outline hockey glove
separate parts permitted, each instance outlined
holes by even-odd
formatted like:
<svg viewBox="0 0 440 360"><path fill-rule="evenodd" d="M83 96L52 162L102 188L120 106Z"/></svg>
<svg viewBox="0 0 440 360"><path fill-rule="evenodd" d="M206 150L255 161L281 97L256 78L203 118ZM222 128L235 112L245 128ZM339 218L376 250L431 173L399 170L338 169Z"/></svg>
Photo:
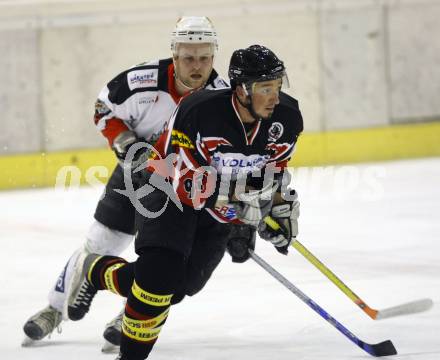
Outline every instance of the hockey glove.
<svg viewBox="0 0 440 360"><path fill-rule="evenodd" d="M138 167L147 161L150 153L145 146L141 146L139 150L136 151L131 159L127 159L127 153L132 145L139 143L141 144L143 140L138 138L135 132L127 130L121 133L115 138L113 144L112 148L116 155L118 159L120 165L124 170L127 169L131 172L132 179L135 183L139 183L143 179L146 172L137 170Z"/></svg>
<svg viewBox="0 0 440 360"><path fill-rule="evenodd" d="M249 250L255 250L256 229L248 225L244 225L230 224L230 232L228 236L227 250L232 258L232 262L238 263L242 263L249 259Z"/></svg>
<svg viewBox="0 0 440 360"><path fill-rule="evenodd" d="M262 219L269 214L272 206L273 196L279 184L269 184L259 190L251 190L245 193L236 194L237 201L232 201L238 219L243 222L243 223L257 228Z"/></svg>
<svg viewBox="0 0 440 360"><path fill-rule="evenodd" d="M258 226L258 232L261 238L272 243L279 252L286 255L288 253L288 249L292 242L294 242L298 233L298 226L299 208L300 204L297 198L297 193L292 189L289 194L290 199L286 200L282 203L273 206L270 212L270 216L263 219Z"/></svg>
<svg viewBox="0 0 440 360"><path fill-rule="evenodd" d="M115 138L113 142L112 149L115 153L121 166L124 167L124 163L129 147L140 140L139 139L135 132L128 130L122 132Z"/></svg>

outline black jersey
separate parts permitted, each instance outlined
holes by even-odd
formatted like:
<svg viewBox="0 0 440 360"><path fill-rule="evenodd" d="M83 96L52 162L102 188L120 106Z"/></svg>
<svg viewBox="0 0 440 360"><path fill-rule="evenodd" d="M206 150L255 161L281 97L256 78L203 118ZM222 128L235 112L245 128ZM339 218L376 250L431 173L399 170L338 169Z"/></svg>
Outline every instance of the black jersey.
<svg viewBox="0 0 440 360"><path fill-rule="evenodd" d="M263 170L270 163L284 169L294 150L299 135L303 129L303 122L297 100L284 93L280 92L280 103L276 106L271 118L257 121L251 126L245 126L240 119L235 98L231 89L223 89L212 91L199 91L182 100L172 116L167 130L157 144L160 153L167 156L173 153L175 157L173 172L171 176L174 190L182 202L197 209L205 207L213 210L217 193L218 182L208 184L213 171L217 179L223 174L228 174L232 180ZM196 179L202 179L203 186L191 186ZM230 218L223 213L220 221L226 221ZM199 195L193 192L199 190Z"/></svg>

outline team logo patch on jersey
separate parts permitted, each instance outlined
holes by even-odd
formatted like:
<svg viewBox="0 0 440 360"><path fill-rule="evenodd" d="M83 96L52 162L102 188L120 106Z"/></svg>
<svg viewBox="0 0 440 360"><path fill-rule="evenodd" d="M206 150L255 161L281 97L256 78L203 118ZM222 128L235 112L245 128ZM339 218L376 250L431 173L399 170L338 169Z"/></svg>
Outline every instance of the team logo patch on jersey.
<svg viewBox="0 0 440 360"><path fill-rule="evenodd" d="M269 159L269 155L262 155L256 154L250 155L246 155L239 153L225 153L215 152L212 157L212 161L211 165L221 174L230 174L234 176L246 174L257 171L263 168L266 164Z"/></svg>
<svg viewBox="0 0 440 360"><path fill-rule="evenodd" d="M227 220L230 221L234 219L236 219L236 211L232 204L226 204L228 205L220 206L216 206L215 209L217 212Z"/></svg>
<svg viewBox="0 0 440 360"><path fill-rule="evenodd" d="M181 132L176 130L172 130L171 139L171 144L174 145L178 145L176 146L192 149L196 148L195 147L191 140L190 140L188 136Z"/></svg>
<svg viewBox="0 0 440 360"><path fill-rule="evenodd" d="M156 87L158 82L158 69L145 69L143 70L138 70L132 71L127 74L128 85L130 90L133 90L137 88Z"/></svg>
<svg viewBox="0 0 440 360"><path fill-rule="evenodd" d="M282 136L284 129L283 125L282 124L278 122L274 122L271 126L268 131L268 137L269 141L275 142L276 141Z"/></svg>

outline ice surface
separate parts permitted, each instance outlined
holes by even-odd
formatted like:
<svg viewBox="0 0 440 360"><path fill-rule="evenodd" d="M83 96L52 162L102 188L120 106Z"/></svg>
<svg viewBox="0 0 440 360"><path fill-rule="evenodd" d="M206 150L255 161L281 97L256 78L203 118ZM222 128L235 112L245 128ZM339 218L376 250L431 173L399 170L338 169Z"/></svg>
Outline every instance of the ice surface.
<svg viewBox="0 0 440 360"><path fill-rule="evenodd" d="M317 270L293 249L287 257L278 254L271 246L259 240L255 251L339 321L365 342L376 343L389 339L393 341L399 353L394 359L411 360L440 360L440 158L429 159L337 167L302 169L295 171L295 179L301 202L300 234L302 243L319 258L371 307L381 309L424 297L433 298L434 306L429 312L377 321L371 320ZM0 279L0 360L43 360L112 359L116 356L100 354L104 324L119 311L121 300L116 295L100 292L89 315L82 321L63 323L63 331L31 348L21 348L22 326L28 317L46 305L47 293L71 252L82 243L102 189L84 188L66 191L54 189L0 192L0 230L2 275ZM168 321L150 358L154 360L221 360L226 359L277 360L365 359L371 357L354 345L254 263L233 264L227 255L202 293L173 308ZM132 260L136 258L131 249L123 255Z"/></svg>

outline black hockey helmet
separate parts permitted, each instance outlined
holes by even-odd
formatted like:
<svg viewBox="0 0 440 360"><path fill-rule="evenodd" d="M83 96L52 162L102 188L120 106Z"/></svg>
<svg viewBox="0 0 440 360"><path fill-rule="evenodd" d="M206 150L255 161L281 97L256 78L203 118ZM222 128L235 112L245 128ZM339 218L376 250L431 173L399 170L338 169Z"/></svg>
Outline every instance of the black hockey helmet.
<svg viewBox="0 0 440 360"><path fill-rule="evenodd" d="M237 85L241 84L278 79L286 76L284 64L270 49L260 45L253 45L245 49L240 49L233 52L230 61L228 75L232 89L235 89Z"/></svg>

